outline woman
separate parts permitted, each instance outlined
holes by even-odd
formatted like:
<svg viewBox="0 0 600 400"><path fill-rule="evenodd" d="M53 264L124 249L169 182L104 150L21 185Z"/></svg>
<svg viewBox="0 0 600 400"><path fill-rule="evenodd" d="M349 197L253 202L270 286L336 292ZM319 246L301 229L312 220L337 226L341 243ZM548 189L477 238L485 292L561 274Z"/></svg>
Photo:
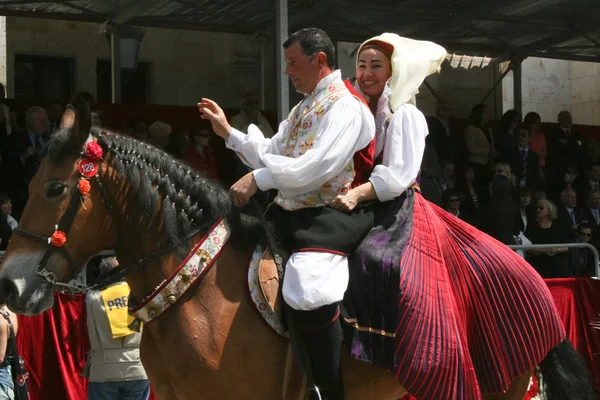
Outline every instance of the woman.
<svg viewBox="0 0 600 400"><path fill-rule="evenodd" d="M13 356L13 354L9 354L12 347L14 346L12 342L14 340L11 336L9 321L12 326L14 335L16 336L18 329L18 321L16 315L9 310L5 304L0 304L0 313L2 314L0 317L0 400L10 400L14 399L14 386L10 364L9 356Z"/></svg>
<svg viewBox="0 0 600 400"><path fill-rule="evenodd" d="M524 187L519 189L519 214L520 214L523 227L523 233L527 229L529 220L532 213L531 207L532 189Z"/></svg>
<svg viewBox="0 0 600 400"><path fill-rule="evenodd" d="M548 351L564 339L565 333L549 292L540 276L511 250L423 199L414 187L425 145L427 125L421 112L409 102L417 92L425 77L436 71L445 57L445 49L432 43L411 40L387 33L367 41L358 49L357 82L375 112L377 132L376 155L383 161L374 168L370 181L331 201L331 207L348 211L369 200L380 200L376 204L377 223L350 259L350 284L344 304L350 313L348 345L352 357L390 369L402 385L415 397L445 400L461 398L480 398L480 393L498 393L505 390L512 379L531 370ZM522 338L513 336L512 332L529 332ZM496 343L510 343L507 347Z"/></svg>
<svg viewBox="0 0 600 400"><path fill-rule="evenodd" d="M210 135L207 129L200 129L198 130L194 130L191 139L191 146L186 150L184 161L194 169L210 179L217 180L218 176L217 171L214 153L209 144Z"/></svg>
<svg viewBox="0 0 600 400"><path fill-rule="evenodd" d="M536 220L529 223L525 234L533 244L546 244L565 243L570 242L567 231L560 224L552 222L557 219L557 210L555 205L549 201L544 199L536 202ZM569 277L573 276L568 264L569 264L568 248L554 248L550 249L532 249L528 250L529 262L538 272L542 277L547 278Z"/></svg>
<svg viewBox="0 0 600 400"><path fill-rule="evenodd" d="M11 216L12 210L12 203L10 197L3 193L0 193L0 211L1 209L0 218L0 251L6 250L14 229L18 226L18 222Z"/></svg>
<svg viewBox="0 0 600 400"><path fill-rule="evenodd" d="M505 112L501 118L499 131L494 134L494 145L500 157L506 157L517 145L517 139L514 134L515 129L521 121L521 115L516 111L512 109Z"/></svg>
<svg viewBox="0 0 600 400"><path fill-rule="evenodd" d="M479 214L480 206L479 200L479 196L475 189L475 183L474 185L475 175L474 171L471 167L467 167L463 175L463 179L457 182L457 189L463 194L463 198L461 202L461 206L464 212L468 213L472 218L477 218Z"/></svg>
<svg viewBox="0 0 600 400"><path fill-rule="evenodd" d="M493 175L499 175L507 177L510 181L512 185L512 187L516 187L516 180L511 168L509 164L505 162L499 162L495 164L494 165L492 169Z"/></svg>
<svg viewBox="0 0 600 400"><path fill-rule="evenodd" d="M530 136L530 141L529 148L539 156L541 172L542 172L542 182L545 182L546 172L546 166L547 148L545 135L541 132L539 130L541 119L540 115L534 112L530 112L525 115L524 122L525 128L529 130Z"/></svg>
<svg viewBox="0 0 600 400"><path fill-rule="evenodd" d="M492 135L490 129L486 126L489 119L487 107L483 104L478 104L472 108L468 126L465 129L465 142L467 150L467 156L469 163L475 172L477 185L482 188L488 186L491 176L490 172L491 170L492 162L497 156Z"/></svg>

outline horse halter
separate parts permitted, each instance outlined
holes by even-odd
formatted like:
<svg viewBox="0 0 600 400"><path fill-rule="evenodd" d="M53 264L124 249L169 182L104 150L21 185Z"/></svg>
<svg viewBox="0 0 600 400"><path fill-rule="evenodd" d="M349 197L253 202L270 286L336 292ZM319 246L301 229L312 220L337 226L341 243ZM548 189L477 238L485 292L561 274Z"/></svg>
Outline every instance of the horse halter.
<svg viewBox="0 0 600 400"><path fill-rule="evenodd" d="M55 233L49 238L43 235L27 231L18 227L13 230L14 233L20 236L47 244L47 248L43 256L36 267L35 272L60 291L74 294L87 292L87 286L76 283L66 283L58 281L55 273L46 269L47 262L55 251L59 251L67 261L70 270L73 270L73 262L72 258L64 246L66 238L83 202L89 189L89 183L87 183L87 191L83 189L84 184L81 182L87 178L95 177L100 187L102 186L97 176L98 168L97 161L102 159L102 149L97 143L89 141L87 153L80 153L79 170L83 178L79 181L76 192L72 196L65 212L55 227ZM96 146L91 146L94 151L90 151L90 144L92 143Z"/></svg>

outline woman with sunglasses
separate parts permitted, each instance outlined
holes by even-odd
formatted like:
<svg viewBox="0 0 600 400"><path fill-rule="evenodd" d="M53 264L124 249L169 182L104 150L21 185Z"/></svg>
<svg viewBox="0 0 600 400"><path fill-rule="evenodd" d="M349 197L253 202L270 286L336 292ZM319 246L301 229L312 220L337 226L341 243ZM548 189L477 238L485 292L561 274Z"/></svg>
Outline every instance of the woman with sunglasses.
<svg viewBox="0 0 600 400"><path fill-rule="evenodd" d="M533 244L551 244L566 243L571 241L568 236L567 230L556 221L558 215L556 206L549 200L543 199L536 202L535 215L535 221L529 221L525 234ZM568 248L562 248L558 247L550 249L532 249L528 250L528 258L530 263L543 278L553 278L573 276L569 268Z"/></svg>
<svg viewBox="0 0 600 400"><path fill-rule="evenodd" d="M411 103L426 76L438 70L445 57L445 50L436 44L403 38L395 34L386 33L366 41L359 47L357 62L357 85L367 98L375 119L377 145L375 155L380 161L367 182L334 199L329 206L349 212L364 202L375 201L376 224L349 260L350 284L343 304L349 312L349 332L346 342L353 358L387 368L414 397L443 400L481 398L481 393L499 393L505 391L513 379L530 371L550 350L564 340L565 334L550 294L540 276L513 251L423 198L416 183L424 150L427 127L423 114Z"/></svg>

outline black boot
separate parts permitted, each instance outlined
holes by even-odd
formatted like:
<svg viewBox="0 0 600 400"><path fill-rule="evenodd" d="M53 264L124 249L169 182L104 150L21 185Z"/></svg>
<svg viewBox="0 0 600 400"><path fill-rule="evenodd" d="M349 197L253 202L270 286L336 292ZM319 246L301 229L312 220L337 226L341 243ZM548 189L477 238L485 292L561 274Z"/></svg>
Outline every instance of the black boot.
<svg viewBox="0 0 600 400"><path fill-rule="evenodd" d="M326 400L344 400L344 388L341 361L342 330L339 318L339 309L337 305L330 305L311 311L292 311L307 355L309 360L314 382L320 391L321 399ZM313 393L310 400L319 398Z"/></svg>

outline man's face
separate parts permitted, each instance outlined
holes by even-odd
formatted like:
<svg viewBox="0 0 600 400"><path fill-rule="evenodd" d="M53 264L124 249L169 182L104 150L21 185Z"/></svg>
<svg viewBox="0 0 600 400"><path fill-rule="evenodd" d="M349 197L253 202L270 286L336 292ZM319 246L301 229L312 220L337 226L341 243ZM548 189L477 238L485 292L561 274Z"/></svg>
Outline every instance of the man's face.
<svg viewBox="0 0 600 400"><path fill-rule="evenodd" d="M593 181L599 181L600 179L600 166L594 166L588 171L589 177L589 179Z"/></svg>
<svg viewBox="0 0 600 400"><path fill-rule="evenodd" d="M32 121L32 125L29 128L30 131L38 135L40 135L47 131L48 125L48 119L45 111L37 113L36 118Z"/></svg>
<svg viewBox="0 0 600 400"><path fill-rule="evenodd" d="M259 109L258 104L258 99L253 96L249 96L244 99L243 108L243 110L248 114L253 114L258 113Z"/></svg>
<svg viewBox="0 0 600 400"><path fill-rule="evenodd" d="M437 117L444 121L448 121L450 118L452 114L452 107L447 103L441 103L436 105L436 113Z"/></svg>
<svg viewBox="0 0 600 400"><path fill-rule="evenodd" d="M592 234L592 233L591 229L583 227L582 227L578 229L577 234L580 243L587 243L591 240Z"/></svg>
<svg viewBox="0 0 600 400"><path fill-rule="evenodd" d="M516 134L517 140L518 138L518 143L520 147L525 149L528 148L529 144L529 137L530 139L529 133L526 129L522 128L517 130Z"/></svg>
<svg viewBox="0 0 600 400"><path fill-rule="evenodd" d="M566 112L567 113L561 113L558 119L559 124L563 127L568 129L571 127L572 123L572 117L570 113Z"/></svg>
<svg viewBox="0 0 600 400"><path fill-rule="evenodd" d="M457 196L450 196L448 199L448 201L447 208L451 210L458 210L460 207L460 198Z"/></svg>
<svg viewBox="0 0 600 400"><path fill-rule="evenodd" d="M572 208L576 207L577 199L576 193L572 190L568 190L568 191L563 192L561 196L561 200L566 207Z"/></svg>
<svg viewBox="0 0 600 400"><path fill-rule="evenodd" d="M317 55L311 59L303 53L299 42L295 42L284 51L284 56L286 64L286 73L290 78L297 92L304 94L309 94L313 91L320 80L319 72L320 68L317 59Z"/></svg>
<svg viewBox="0 0 600 400"><path fill-rule="evenodd" d="M454 165L450 164L446 164L443 169L443 175L446 181L447 180L451 180L453 179L455 170Z"/></svg>
<svg viewBox="0 0 600 400"><path fill-rule="evenodd" d="M589 208L594 209L600 209L600 192L598 192L592 191L588 196L587 201Z"/></svg>
<svg viewBox="0 0 600 400"><path fill-rule="evenodd" d="M63 108L60 104L56 103L52 103L46 110L49 121L54 122L59 122L61 119L63 112Z"/></svg>

